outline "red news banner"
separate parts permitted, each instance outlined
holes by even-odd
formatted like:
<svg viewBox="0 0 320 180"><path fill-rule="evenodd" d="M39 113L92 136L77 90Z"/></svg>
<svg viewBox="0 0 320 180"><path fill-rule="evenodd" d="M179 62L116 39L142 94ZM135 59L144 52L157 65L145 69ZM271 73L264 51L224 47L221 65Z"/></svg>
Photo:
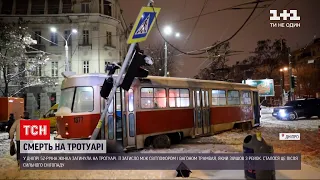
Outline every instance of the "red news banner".
<svg viewBox="0 0 320 180"><path fill-rule="evenodd" d="M20 120L20 140L50 140L50 120Z"/></svg>

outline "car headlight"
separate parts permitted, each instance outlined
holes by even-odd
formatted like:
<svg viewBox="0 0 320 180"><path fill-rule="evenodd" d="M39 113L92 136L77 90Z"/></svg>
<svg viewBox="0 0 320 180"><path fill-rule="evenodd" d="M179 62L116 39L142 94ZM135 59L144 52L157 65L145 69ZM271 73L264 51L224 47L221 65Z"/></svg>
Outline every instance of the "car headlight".
<svg viewBox="0 0 320 180"><path fill-rule="evenodd" d="M281 109L280 108L279 113L281 117L285 117L287 114L285 109Z"/></svg>

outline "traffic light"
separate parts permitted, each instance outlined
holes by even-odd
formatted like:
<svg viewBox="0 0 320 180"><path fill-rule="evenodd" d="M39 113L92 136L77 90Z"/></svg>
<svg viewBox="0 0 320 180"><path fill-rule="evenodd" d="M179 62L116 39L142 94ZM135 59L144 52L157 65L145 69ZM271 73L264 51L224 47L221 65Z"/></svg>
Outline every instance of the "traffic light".
<svg viewBox="0 0 320 180"><path fill-rule="evenodd" d="M129 90L133 81L135 77L147 77L149 73L148 70L145 69L141 66L152 65L153 63L152 58L143 54L143 51L140 50L139 47L137 47L133 57L130 65L120 87L127 91Z"/></svg>
<svg viewBox="0 0 320 180"><path fill-rule="evenodd" d="M121 68L121 63L110 63L108 62L105 68L106 73L108 71L109 71L108 73L109 77L106 79L105 80L101 89L100 92L101 97L104 97L102 98L107 99L112 89L114 84L114 80L112 76L115 72L116 70Z"/></svg>
<svg viewBox="0 0 320 180"><path fill-rule="evenodd" d="M293 88L297 87L297 81L296 80L297 76L291 76L291 87Z"/></svg>

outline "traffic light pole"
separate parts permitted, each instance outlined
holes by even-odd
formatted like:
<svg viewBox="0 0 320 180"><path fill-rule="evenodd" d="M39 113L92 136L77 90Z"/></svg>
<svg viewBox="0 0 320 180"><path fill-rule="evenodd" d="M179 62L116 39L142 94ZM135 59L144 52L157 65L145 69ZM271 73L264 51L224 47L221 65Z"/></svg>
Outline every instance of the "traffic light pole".
<svg viewBox="0 0 320 180"><path fill-rule="evenodd" d="M164 72L164 76L167 77L168 71L167 73L168 69L168 66L167 68L168 62L168 52L167 43L165 40L165 46L164 44L165 48L164 46L165 52L165 63Z"/></svg>
<svg viewBox="0 0 320 180"><path fill-rule="evenodd" d="M289 68L289 79L290 83L289 81L290 87L290 95L288 99L289 101L293 100L293 96L294 88L292 84L293 83L292 80L292 64L291 60L290 47L288 47L288 52Z"/></svg>
<svg viewBox="0 0 320 180"><path fill-rule="evenodd" d="M136 45L136 43L132 43L130 46L124 61L121 67L120 72L117 77L116 81L108 97L107 102L105 106L105 108L95 129L91 136L90 140L95 140L97 137L101 129L102 125L106 124L105 123L105 117L108 109L113 99L117 89L121 82L121 80L125 72L126 68L129 63L129 60L133 57L132 55L135 49ZM153 2L153 0L149 0L148 6L152 6L151 5ZM104 129L107 130L108 130L108 128Z"/></svg>

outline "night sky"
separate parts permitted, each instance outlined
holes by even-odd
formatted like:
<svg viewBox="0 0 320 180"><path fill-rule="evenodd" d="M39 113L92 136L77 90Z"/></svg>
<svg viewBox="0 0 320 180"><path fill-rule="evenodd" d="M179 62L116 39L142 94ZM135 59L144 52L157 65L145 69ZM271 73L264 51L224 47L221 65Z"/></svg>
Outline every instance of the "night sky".
<svg viewBox="0 0 320 180"><path fill-rule="evenodd" d="M230 42L232 50L249 52L253 51L258 40L268 39L273 39L282 37L286 39L292 51L302 47L312 41L315 36L320 38L320 0L277 0L274 2L265 2L260 5L273 3L270 7L266 9L260 14L263 8L257 9L248 23ZM177 23L179 20L199 15L205 0L155 0L155 7L160 7L161 9L158 19L159 26L162 30L165 25L171 25L174 31L180 32L181 36L178 40L174 36L165 38L180 49L186 52L207 47L211 45L218 40L222 41L230 37L242 24L250 14L253 9L223 11L207 15L201 17L192 35L189 39L188 43L184 46L187 37L190 33L197 19L197 18ZM301 18L300 24L301 28L274 28L270 27L269 12L270 9L275 9L282 12L283 9L291 10L294 9L298 10L298 14ZM184 77L192 77L197 74L200 69L205 67L209 62L204 63L199 67L205 59L191 58L192 56L181 55L175 57L175 61L179 61L181 65L181 72L177 72L177 76ZM142 6L146 6L149 0L120 0L120 5L124 12L124 17L128 25L134 22ZM252 1L253 0L209 0L202 14L235 5ZM157 29L153 28L147 40L140 45L143 47L156 44L163 44L164 42ZM247 53L230 57L229 64L233 64L237 61L241 61L250 55ZM254 7L253 3L250 7Z"/></svg>

